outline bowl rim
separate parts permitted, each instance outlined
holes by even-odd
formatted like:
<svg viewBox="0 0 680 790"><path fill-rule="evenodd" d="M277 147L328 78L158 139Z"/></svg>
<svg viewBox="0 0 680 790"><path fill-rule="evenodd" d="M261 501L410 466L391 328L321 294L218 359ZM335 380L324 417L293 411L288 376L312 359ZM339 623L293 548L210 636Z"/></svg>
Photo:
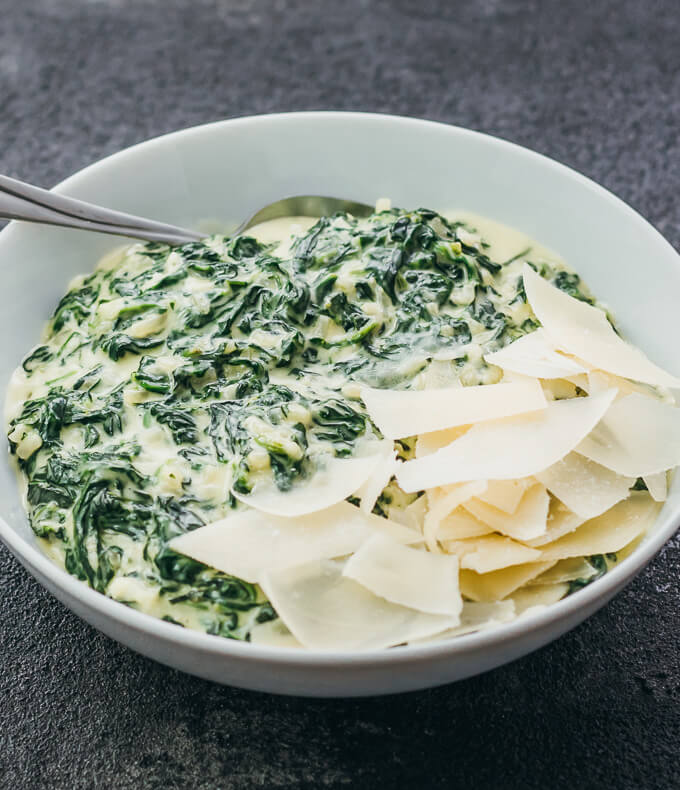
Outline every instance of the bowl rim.
<svg viewBox="0 0 680 790"><path fill-rule="evenodd" d="M672 508L665 506L653 533L602 577L578 592L538 610L530 611L509 622L488 629L438 641L402 646L397 649L376 649L361 651L305 649L258 644L230 639L176 626L152 615L133 609L94 590L53 562L0 517L0 538L32 575L45 578L68 597L76 599L102 618L114 621L120 626L211 655L286 665L326 667L390 666L475 652L501 645L542 630L546 625L567 622L580 610L605 604L614 593L648 564L675 532L680 521L680 501ZM275 113L241 116L188 127L146 139L87 165L51 188L58 193L65 193L93 174L115 166L140 150L181 137L200 136L226 127L233 128L274 123L293 123L303 121L322 124L346 121L408 125L425 129L444 131L460 138L470 138L486 142L554 170L615 205L639 225L680 262L680 255L653 225L624 201L583 174L545 155L497 136L438 121L390 114L330 110ZM5 244L19 234L32 231L25 224L14 221L0 232L0 257Z"/></svg>

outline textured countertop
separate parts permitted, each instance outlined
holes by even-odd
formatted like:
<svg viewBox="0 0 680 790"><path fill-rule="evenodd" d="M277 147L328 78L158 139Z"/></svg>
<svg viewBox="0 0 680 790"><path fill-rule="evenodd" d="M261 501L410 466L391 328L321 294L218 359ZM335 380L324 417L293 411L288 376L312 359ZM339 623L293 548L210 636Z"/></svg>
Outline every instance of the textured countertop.
<svg viewBox="0 0 680 790"><path fill-rule="evenodd" d="M0 0L0 171L48 186L108 153L165 131L237 115L299 109L376 110L443 120L498 135L548 154L604 184L650 219L677 248L680 242L680 15L677 0L568 0L362 1L331 3L291 0ZM481 677L431 691L375 699L318 701L267 696L215 685L173 671L137 655L93 630L51 597L0 546L0 788L336 788L671 788L680 786L680 658L678 653L680 542L677 536L635 582L590 620L545 649Z"/></svg>

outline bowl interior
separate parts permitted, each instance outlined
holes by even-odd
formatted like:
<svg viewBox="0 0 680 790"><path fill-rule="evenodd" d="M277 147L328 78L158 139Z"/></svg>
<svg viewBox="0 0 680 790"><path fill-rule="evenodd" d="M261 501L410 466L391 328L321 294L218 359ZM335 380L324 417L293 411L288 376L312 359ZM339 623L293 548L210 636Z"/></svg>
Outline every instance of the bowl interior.
<svg viewBox="0 0 680 790"><path fill-rule="evenodd" d="M400 206L470 210L517 228L563 256L614 313L624 334L675 375L680 373L680 360L674 344L676 295L680 293L680 268L677 254L650 225L619 200L581 176L549 160L506 142L457 128L408 119L344 113L303 113L243 119L200 127L149 141L91 166L60 185L58 191L110 207L182 225L197 226L206 220L228 229L271 200L295 194L326 194L371 202L384 195ZM125 240L97 234L14 223L0 234L0 276L4 298L0 321L0 380L4 385L23 355L38 342L43 325L75 274L91 271L99 257ZM1 515L15 532L34 544L20 502L15 477L5 457L0 465L0 495L4 504ZM680 504L680 481L676 480L657 525L668 537Z"/></svg>

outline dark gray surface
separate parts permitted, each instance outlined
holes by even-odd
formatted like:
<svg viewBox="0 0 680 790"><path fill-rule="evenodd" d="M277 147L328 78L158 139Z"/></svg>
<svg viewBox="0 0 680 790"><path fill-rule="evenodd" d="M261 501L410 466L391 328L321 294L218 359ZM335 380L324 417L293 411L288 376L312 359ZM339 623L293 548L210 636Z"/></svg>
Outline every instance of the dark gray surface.
<svg viewBox="0 0 680 790"><path fill-rule="evenodd" d="M677 1L535 2L488 0L473 2L338 2L163 0L0 0L0 171L49 186L84 165L122 147L169 130L231 116L294 109L348 109L385 111L443 120L497 134L555 157L603 183L643 213L678 247L680 240L680 8ZM548 648L487 675L437 690L372 700L324 701L278 698L221 687L181 675L134 654L89 628L48 595L0 547L0 787L232 788L273 787L673 788L678 786L680 673L678 650L680 542L676 537L641 577L596 616Z"/></svg>

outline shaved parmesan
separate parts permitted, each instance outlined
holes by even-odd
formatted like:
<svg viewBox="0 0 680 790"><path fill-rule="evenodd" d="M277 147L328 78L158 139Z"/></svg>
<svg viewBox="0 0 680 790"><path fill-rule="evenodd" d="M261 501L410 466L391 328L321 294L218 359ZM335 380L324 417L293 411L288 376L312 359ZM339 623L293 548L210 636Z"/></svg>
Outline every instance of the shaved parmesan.
<svg viewBox="0 0 680 790"><path fill-rule="evenodd" d="M622 340L616 333L602 310L572 297L550 284L534 271L529 265L525 265L523 271L524 286L529 304L550 338L558 348L583 360L591 366L627 378L659 386L680 387L680 380L655 365L639 350Z"/></svg>
<svg viewBox="0 0 680 790"><path fill-rule="evenodd" d="M411 642L428 642L434 639L438 641L473 632L490 629L498 626L513 619L515 615L515 608L514 601L507 601L484 602L468 601L464 602L460 618L460 624L454 628L448 629L435 637L430 637L418 640L411 640Z"/></svg>
<svg viewBox="0 0 680 790"><path fill-rule="evenodd" d="M644 482L650 494L655 501L662 502L666 500L668 491L667 488L667 473L664 471L655 474L649 475L643 477Z"/></svg>
<svg viewBox="0 0 680 790"><path fill-rule="evenodd" d="M639 495L634 493L630 498L616 505L604 514L587 522L573 532L542 548L541 559L545 561L598 554L615 553L624 547L639 535L648 529L655 519L660 506L645 494Z"/></svg>
<svg viewBox="0 0 680 790"><path fill-rule="evenodd" d="M424 612L454 616L460 615L462 601L458 586L458 557L425 552L406 547L383 536L374 536L359 548L348 561L342 575L354 580L374 593L394 603Z"/></svg>
<svg viewBox="0 0 680 790"><path fill-rule="evenodd" d="M415 458L421 458L427 456L448 445L463 435L469 428L469 426L459 426L459 427L418 435L415 447Z"/></svg>
<svg viewBox="0 0 680 790"><path fill-rule="evenodd" d="M680 409L637 393L633 393L616 401L596 428L576 448L578 452L590 459L622 475L633 477L652 475L680 465Z"/></svg>
<svg viewBox="0 0 680 790"><path fill-rule="evenodd" d="M403 509L397 506L390 506L388 509L388 517L395 522L422 533L424 519L427 507L425 496L420 496Z"/></svg>
<svg viewBox="0 0 680 790"><path fill-rule="evenodd" d="M343 556L354 552L368 539L376 533L387 533L399 541L410 543L422 540L419 533L375 515L366 514L346 501L324 511L293 519L277 517L251 510L236 513L224 519L181 535L170 542L171 549L228 574L256 584L265 572L278 570L309 561Z"/></svg>
<svg viewBox="0 0 680 790"><path fill-rule="evenodd" d="M481 574L471 570L461 570L460 575L460 588L463 595L475 601L495 601L503 599L520 587L541 574L552 566L552 562L534 562L509 567L487 573Z"/></svg>
<svg viewBox="0 0 680 790"><path fill-rule="evenodd" d="M490 526L496 531L518 540L527 540L538 537L545 533L550 502L549 496L542 484L535 484L524 495L519 506L514 513L508 513L478 500L473 499L463 504L464 508L477 518Z"/></svg>
<svg viewBox="0 0 680 790"><path fill-rule="evenodd" d="M447 552L458 555L461 560L460 567L482 573L486 573L510 566L542 560L541 552L505 537L497 535L490 535L471 539L447 542L445 547Z"/></svg>
<svg viewBox="0 0 680 790"><path fill-rule="evenodd" d="M439 485L478 479L513 479L534 475L555 463L576 447L598 423L612 403L616 389L598 395L550 403L543 411L530 415L476 425L450 445L426 457L405 462L397 472L398 482L405 491L412 492Z"/></svg>
<svg viewBox="0 0 680 790"><path fill-rule="evenodd" d="M534 411L545 408L546 401L539 383L532 378L519 382L415 391L411 390L387 390L362 388L361 396L371 417L386 438L396 439Z"/></svg>
<svg viewBox="0 0 680 790"><path fill-rule="evenodd" d="M539 585L563 583L579 579L586 580L590 579L598 573L597 569L592 565L583 557L577 557L559 561L546 571L530 581L529 585Z"/></svg>
<svg viewBox="0 0 680 790"><path fill-rule="evenodd" d="M644 538L644 533L641 533L628 544L623 548L616 552L616 562L620 562L630 555L636 548L640 545Z"/></svg>
<svg viewBox="0 0 680 790"><path fill-rule="evenodd" d="M487 489L484 493L477 495L477 499L506 513L511 514L515 512L524 494L531 486L535 484L535 479L529 477L515 480L497 480L489 481L487 485Z"/></svg>
<svg viewBox="0 0 680 790"><path fill-rule="evenodd" d="M331 560L322 560L266 574L260 582L264 592L291 633L307 648L323 650L367 650L388 647L439 633L458 624L459 616L429 614L395 604L375 595L361 585L343 575L344 563Z"/></svg>
<svg viewBox="0 0 680 790"><path fill-rule="evenodd" d="M295 648L303 648L303 645L296 639L285 625L280 618L278 618L261 624L257 624L252 630L250 634L250 644L263 645L274 647Z"/></svg>
<svg viewBox="0 0 680 790"><path fill-rule="evenodd" d="M553 542L559 538L573 531L584 523L585 519L569 510L563 503L556 499L551 502L547 523L546 533L536 538L524 541L530 546L534 548Z"/></svg>
<svg viewBox="0 0 680 790"><path fill-rule="evenodd" d="M445 541L458 540L486 535L492 533L493 529L480 521L461 507L452 512L442 520L436 530L435 537L438 541Z"/></svg>
<svg viewBox="0 0 680 790"><path fill-rule="evenodd" d="M391 441L384 442L388 447L368 478L360 488L356 491L355 495L360 501L360 508L365 512L370 513L384 489L388 484L395 473L399 463L396 452Z"/></svg>
<svg viewBox="0 0 680 790"><path fill-rule="evenodd" d="M592 392L589 385L589 378L591 371L587 374L583 374L565 377L564 379L576 387L589 394L597 394L596 392ZM611 386L602 388L597 391L600 392L612 388L619 388L613 384ZM617 381L627 381L617 377Z"/></svg>
<svg viewBox="0 0 680 790"><path fill-rule="evenodd" d="M478 630L512 620L515 613L514 603L510 601L480 602L469 601L464 603L462 611L460 624L457 628L458 633L466 633L474 630Z"/></svg>
<svg viewBox="0 0 680 790"><path fill-rule="evenodd" d="M251 494L243 494L232 488L232 494L240 501L260 511L277 516L292 517L312 513L329 507L345 499L357 491L367 480L385 456L378 453L367 457L351 458L328 458L324 466L316 471L311 479L300 483L288 491L281 491L275 484L268 482L262 486L257 482Z"/></svg>
<svg viewBox="0 0 680 790"><path fill-rule="evenodd" d="M516 591L510 598L514 603L517 615L528 614L533 610L541 609L562 599L567 595L569 588L566 583L558 583L558 584L524 587Z"/></svg>
<svg viewBox="0 0 680 790"><path fill-rule="evenodd" d="M442 519L462 504L466 502L472 497L486 490L486 481L475 481L470 483L453 486L442 496L436 499L425 514L423 533L427 544L431 551L437 551L436 538L436 531Z"/></svg>
<svg viewBox="0 0 680 790"><path fill-rule="evenodd" d="M542 386L547 399L550 401L577 397L579 393L577 391L577 385L564 378L557 378L542 381ZM589 392L585 388L583 392Z"/></svg>
<svg viewBox="0 0 680 790"><path fill-rule="evenodd" d="M552 466L536 475L549 491L572 511L586 520L596 517L627 497L635 478L622 476L588 459L576 452L572 452Z"/></svg>
<svg viewBox="0 0 680 790"><path fill-rule="evenodd" d="M585 373L587 369L577 362L556 351L544 330L539 329L521 337L499 351L483 356L486 362L517 373L543 379L555 379Z"/></svg>
<svg viewBox="0 0 680 790"><path fill-rule="evenodd" d="M635 392L659 400L663 400L667 402L673 402L666 390L660 390L650 385L636 382L599 370L590 370L586 377L586 382L582 388L590 394L595 394L615 387L618 391L617 399Z"/></svg>

